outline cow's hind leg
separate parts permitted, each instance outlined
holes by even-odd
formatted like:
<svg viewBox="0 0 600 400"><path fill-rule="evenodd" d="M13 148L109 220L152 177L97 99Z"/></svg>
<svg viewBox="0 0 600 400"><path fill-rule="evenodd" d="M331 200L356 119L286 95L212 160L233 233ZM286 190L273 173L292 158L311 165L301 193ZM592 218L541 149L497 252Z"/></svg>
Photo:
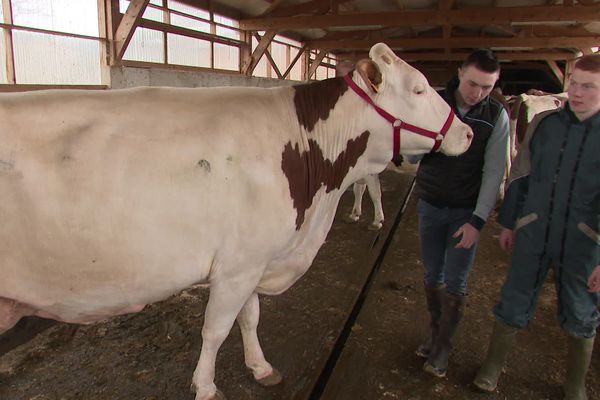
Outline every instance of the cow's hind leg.
<svg viewBox="0 0 600 400"><path fill-rule="evenodd" d="M353 188L354 200L354 204L351 212L348 218L348 222L355 222L359 220L362 213L362 200L365 190L367 186L364 180L362 179L354 183Z"/></svg>
<svg viewBox="0 0 600 400"><path fill-rule="evenodd" d="M205 319L202 331L203 342L200 357L192 378L192 388L196 393L195 400L209 400L224 399L222 393L218 391L214 383L216 358L218 350L229 333L236 318L243 306L254 291L258 282L258 277L249 276L245 273L236 277L223 280L217 278L211 279L210 294L205 313ZM258 268L257 272L262 270Z"/></svg>
<svg viewBox="0 0 600 400"><path fill-rule="evenodd" d="M369 230L380 230L383 226L384 220L384 216L382 204L382 196L380 182L378 175L368 175L365 179L370 197L372 201L374 209L374 215L373 222L369 226Z"/></svg>
<svg viewBox="0 0 600 400"><path fill-rule="evenodd" d="M244 345L245 364L251 370L256 381L265 386L271 386L280 383L282 379L281 374L266 361L258 339L257 328L259 320L260 311L259 300L256 292L250 296L237 317L238 324L240 328Z"/></svg>

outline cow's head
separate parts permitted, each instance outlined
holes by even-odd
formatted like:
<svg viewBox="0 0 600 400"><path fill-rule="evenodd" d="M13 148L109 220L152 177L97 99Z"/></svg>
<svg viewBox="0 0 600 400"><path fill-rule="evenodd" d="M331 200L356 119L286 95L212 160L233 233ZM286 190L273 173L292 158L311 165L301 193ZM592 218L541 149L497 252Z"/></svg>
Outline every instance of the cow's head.
<svg viewBox="0 0 600 400"><path fill-rule="evenodd" d="M373 99L374 103L402 122L431 132L440 133L447 122L449 126L439 148L441 152L447 155L459 155L468 149L473 135L471 128L456 118L449 122L449 116L452 112L450 107L430 85L423 74L396 56L386 44L380 43L372 47L370 51L370 59L361 60L357 63L354 77L354 81L362 80L369 96ZM434 148L435 139L412 131L403 125L401 131L401 153L408 154L419 154L427 152ZM437 138L442 139L442 135Z"/></svg>

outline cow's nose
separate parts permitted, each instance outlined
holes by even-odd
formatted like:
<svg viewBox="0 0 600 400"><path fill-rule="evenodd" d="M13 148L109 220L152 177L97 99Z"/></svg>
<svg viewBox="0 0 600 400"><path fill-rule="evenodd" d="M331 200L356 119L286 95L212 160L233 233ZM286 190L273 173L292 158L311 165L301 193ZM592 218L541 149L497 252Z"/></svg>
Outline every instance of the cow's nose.
<svg viewBox="0 0 600 400"><path fill-rule="evenodd" d="M472 131L470 130L468 130L467 134L467 138L470 142L473 138L473 136L474 136Z"/></svg>

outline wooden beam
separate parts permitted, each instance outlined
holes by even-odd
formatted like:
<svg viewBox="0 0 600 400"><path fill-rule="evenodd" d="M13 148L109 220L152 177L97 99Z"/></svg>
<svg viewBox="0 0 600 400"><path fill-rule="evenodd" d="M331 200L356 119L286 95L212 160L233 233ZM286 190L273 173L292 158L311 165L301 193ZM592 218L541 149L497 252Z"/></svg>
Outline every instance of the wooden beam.
<svg viewBox="0 0 600 400"><path fill-rule="evenodd" d="M179 35L218 43L233 46L239 46L243 44L243 41L224 37L195 30L150 20L140 20L138 26L140 27L171 33Z"/></svg>
<svg viewBox="0 0 600 400"><path fill-rule="evenodd" d="M576 60L571 60L567 62L565 66L565 71L563 85L563 92L567 91L569 87L570 79Z"/></svg>
<svg viewBox="0 0 600 400"><path fill-rule="evenodd" d="M600 36L587 36L583 37L525 38L471 37L454 37L446 39L442 38L419 38L388 39L384 42L393 49L415 49L452 48L504 47L513 48L570 48L593 47L600 43ZM338 41L316 40L306 42L310 50L323 48L334 49L360 49L369 48L381 40L368 40L342 40Z"/></svg>
<svg viewBox="0 0 600 400"><path fill-rule="evenodd" d="M455 0L439 0L438 5L438 9L441 11L446 11L452 9L454 1Z"/></svg>
<svg viewBox="0 0 600 400"><path fill-rule="evenodd" d="M273 30L269 30L264 34L260 40L258 45L252 54L250 60L246 60L241 69L242 74L250 76L267 48L273 39L277 32L278 31Z"/></svg>
<svg viewBox="0 0 600 400"><path fill-rule="evenodd" d="M574 58L576 54L569 52L495 52L495 53L499 61L533 61L556 60L560 61L567 60ZM466 52L459 52L447 54L441 52L429 53L396 52L397 55L404 60L408 62L413 61L463 61L470 54Z"/></svg>
<svg viewBox="0 0 600 400"><path fill-rule="evenodd" d="M577 54L570 52L502 52L497 51L495 54L499 60L504 62L509 61L542 61L549 60L562 61L574 59ZM462 61L470 54L467 52L456 52L448 54L439 51L437 52L395 52L399 57L408 62L431 61ZM353 60L368 58L368 52L352 53L341 53L337 52L338 59L346 57Z"/></svg>
<svg viewBox="0 0 600 400"><path fill-rule="evenodd" d="M0 66L0 68L6 68L7 83L12 84L16 83L16 80L14 64L14 53L12 35L12 29L8 29L4 31L4 49L6 56L6 62L5 66ZM13 24L11 4L9 0L2 0L2 5L4 21L0 21L6 24L11 25Z"/></svg>
<svg viewBox="0 0 600 400"><path fill-rule="evenodd" d="M317 55L315 59L311 64L309 69L305 80L309 80L311 76L315 73L321 62L328 52L327 50L321 50Z"/></svg>
<svg viewBox="0 0 600 400"><path fill-rule="evenodd" d="M139 22L150 0L131 0L127 9L115 33L115 60L122 60L123 56Z"/></svg>
<svg viewBox="0 0 600 400"><path fill-rule="evenodd" d="M264 52L264 54L267 58L271 65L275 71L277 76L279 79L283 79L283 77L279 69L271 55L267 47ZM258 42L262 41L260 35L256 32L254 32L254 35Z"/></svg>
<svg viewBox="0 0 600 400"><path fill-rule="evenodd" d="M332 27L370 26L421 26L442 25L447 24L456 25L509 24L517 22L542 22L551 21L555 22L566 21L593 22L600 19L600 5L586 7L576 6L572 7L552 6L506 7L494 7L459 9L443 10L424 10L391 12L359 13L332 15L319 15L288 17L244 19L240 20L239 29L250 30L259 30L276 29L280 30L318 28L324 29Z"/></svg>
<svg viewBox="0 0 600 400"><path fill-rule="evenodd" d="M296 62L297 62L307 49L306 45L304 45L299 51L290 64L286 70L283 75L283 79L286 79L288 75L291 71Z"/></svg>
<svg viewBox="0 0 600 400"><path fill-rule="evenodd" d="M322 14L326 13L331 10L332 0L312 0L303 3L295 4L285 7L280 8L277 10L272 12L268 17L289 17L304 14Z"/></svg>
<svg viewBox="0 0 600 400"><path fill-rule="evenodd" d="M561 86L564 82L564 74L563 72L557 64L556 61L548 60L546 62L550 69L553 75L557 80L557 81Z"/></svg>
<svg viewBox="0 0 600 400"><path fill-rule="evenodd" d="M283 0L276 0L272 2L262 14L260 14L260 17L263 17L269 15L274 11L281 5L282 1Z"/></svg>

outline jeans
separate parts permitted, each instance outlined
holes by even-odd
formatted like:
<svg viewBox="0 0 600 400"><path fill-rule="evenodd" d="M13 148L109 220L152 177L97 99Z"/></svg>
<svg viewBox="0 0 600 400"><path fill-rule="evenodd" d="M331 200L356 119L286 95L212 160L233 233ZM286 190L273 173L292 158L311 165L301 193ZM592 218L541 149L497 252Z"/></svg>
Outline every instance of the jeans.
<svg viewBox="0 0 600 400"><path fill-rule="evenodd" d="M448 293L459 295L467 295L467 280L475 258L477 243L469 249L456 249L455 246L462 237L455 238L451 237L461 226L469 221L473 212L474 208L438 208L420 199L417 205L421 251L425 272L424 282L426 287L437 287L445 285Z"/></svg>

